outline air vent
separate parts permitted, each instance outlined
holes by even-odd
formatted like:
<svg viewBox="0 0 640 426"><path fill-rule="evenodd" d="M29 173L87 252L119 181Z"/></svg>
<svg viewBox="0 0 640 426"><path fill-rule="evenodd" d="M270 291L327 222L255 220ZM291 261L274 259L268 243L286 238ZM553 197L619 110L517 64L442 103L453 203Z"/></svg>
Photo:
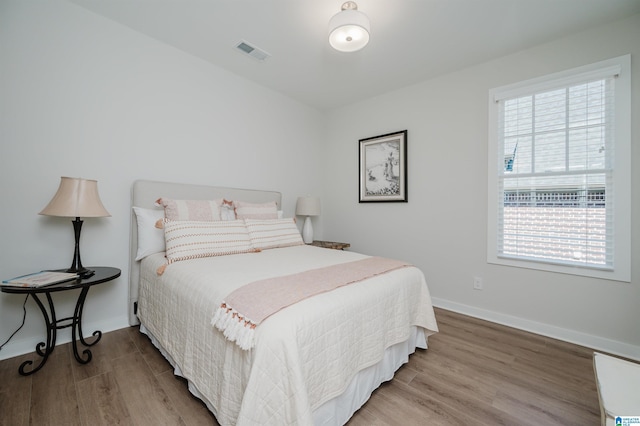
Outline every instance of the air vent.
<svg viewBox="0 0 640 426"><path fill-rule="evenodd" d="M244 41L240 41L235 47L239 52L247 55L261 62L263 62L271 56L271 55L259 48L248 43Z"/></svg>

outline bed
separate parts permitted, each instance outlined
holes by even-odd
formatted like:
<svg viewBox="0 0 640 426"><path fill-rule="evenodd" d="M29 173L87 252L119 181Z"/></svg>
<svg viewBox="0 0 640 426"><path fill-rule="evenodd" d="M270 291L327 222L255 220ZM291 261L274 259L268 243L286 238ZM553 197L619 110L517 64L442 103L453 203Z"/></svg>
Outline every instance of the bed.
<svg viewBox="0 0 640 426"><path fill-rule="evenodd" d="M410 265L396 268L303 299L269 315L252 330L252 344L247 348L225 335L215 324L214 318L228 296L251 284L276 281L330 268L340 268L375 260L359 253L321 248L303 244L295 244L253 252L187 259L168 263L164 252L145 253L140 260L140 249L148 243L147 227L152 219L143 220L140 210L160 218L164 212L153 204L159 198L182 200L240 200L250 204L275 203L281 210L281 194L277 192L140 180L133 183L130 246L130 324L139 326L173 366L175 373L188 381L190 391L204 402L221 425L289 424L294 425L344 425L381 383L391 379L396 371L417 348L427 349L427 336L438 331L428 289L422 271Z"/></svg>

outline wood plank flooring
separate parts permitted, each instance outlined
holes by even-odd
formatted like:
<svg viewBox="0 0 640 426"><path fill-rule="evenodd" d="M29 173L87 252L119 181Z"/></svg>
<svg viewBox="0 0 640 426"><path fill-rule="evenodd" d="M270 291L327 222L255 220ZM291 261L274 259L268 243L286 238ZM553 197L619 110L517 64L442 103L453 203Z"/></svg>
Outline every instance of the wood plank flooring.
<svg viewBox="0 0 640 426"><path fill-rule="evenodd" d="M599 408L592 362L592 350L440 309L435 310L441 333L429 337L429 350L418 350L390 381L382 385L349 422L349 426L418 425L581 425L599 425ZM18 376L18 367L23 361L38 356L34 353L0 361L0 425L217 425L216 420L203 403L190 394L185 381L174 376L170 365L136 326L104 334L101 342L91 348L94 357L88 365L79 365L72 356L70 344L58 346L42 370L29 377Z"/></svg>

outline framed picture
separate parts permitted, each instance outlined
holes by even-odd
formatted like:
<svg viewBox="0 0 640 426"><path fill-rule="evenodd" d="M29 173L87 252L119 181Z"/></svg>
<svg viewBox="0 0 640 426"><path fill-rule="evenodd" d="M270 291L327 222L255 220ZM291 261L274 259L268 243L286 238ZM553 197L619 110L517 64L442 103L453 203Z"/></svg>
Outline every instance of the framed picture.
<svg viewBox="0 0 640 426"><path fill-rule="evenodd" d="M407 202L407 130L359 140L359 202Z"/></svg>

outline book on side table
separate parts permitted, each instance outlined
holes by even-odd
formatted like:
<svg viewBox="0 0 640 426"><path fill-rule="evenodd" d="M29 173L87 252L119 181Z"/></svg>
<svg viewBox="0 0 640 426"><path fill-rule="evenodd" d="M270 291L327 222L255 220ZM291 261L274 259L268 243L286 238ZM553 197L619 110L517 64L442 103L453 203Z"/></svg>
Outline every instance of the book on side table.
<svg viewBox="0 0 640 426"><path fill-rule="evenodd" d="M52 271L42 271L39 272L21 276L7 280L3 280L1 284L2 286L21 287L39 287L56 284L62 282L73 280L80 276L76 273L72 273Z"/></svg>

